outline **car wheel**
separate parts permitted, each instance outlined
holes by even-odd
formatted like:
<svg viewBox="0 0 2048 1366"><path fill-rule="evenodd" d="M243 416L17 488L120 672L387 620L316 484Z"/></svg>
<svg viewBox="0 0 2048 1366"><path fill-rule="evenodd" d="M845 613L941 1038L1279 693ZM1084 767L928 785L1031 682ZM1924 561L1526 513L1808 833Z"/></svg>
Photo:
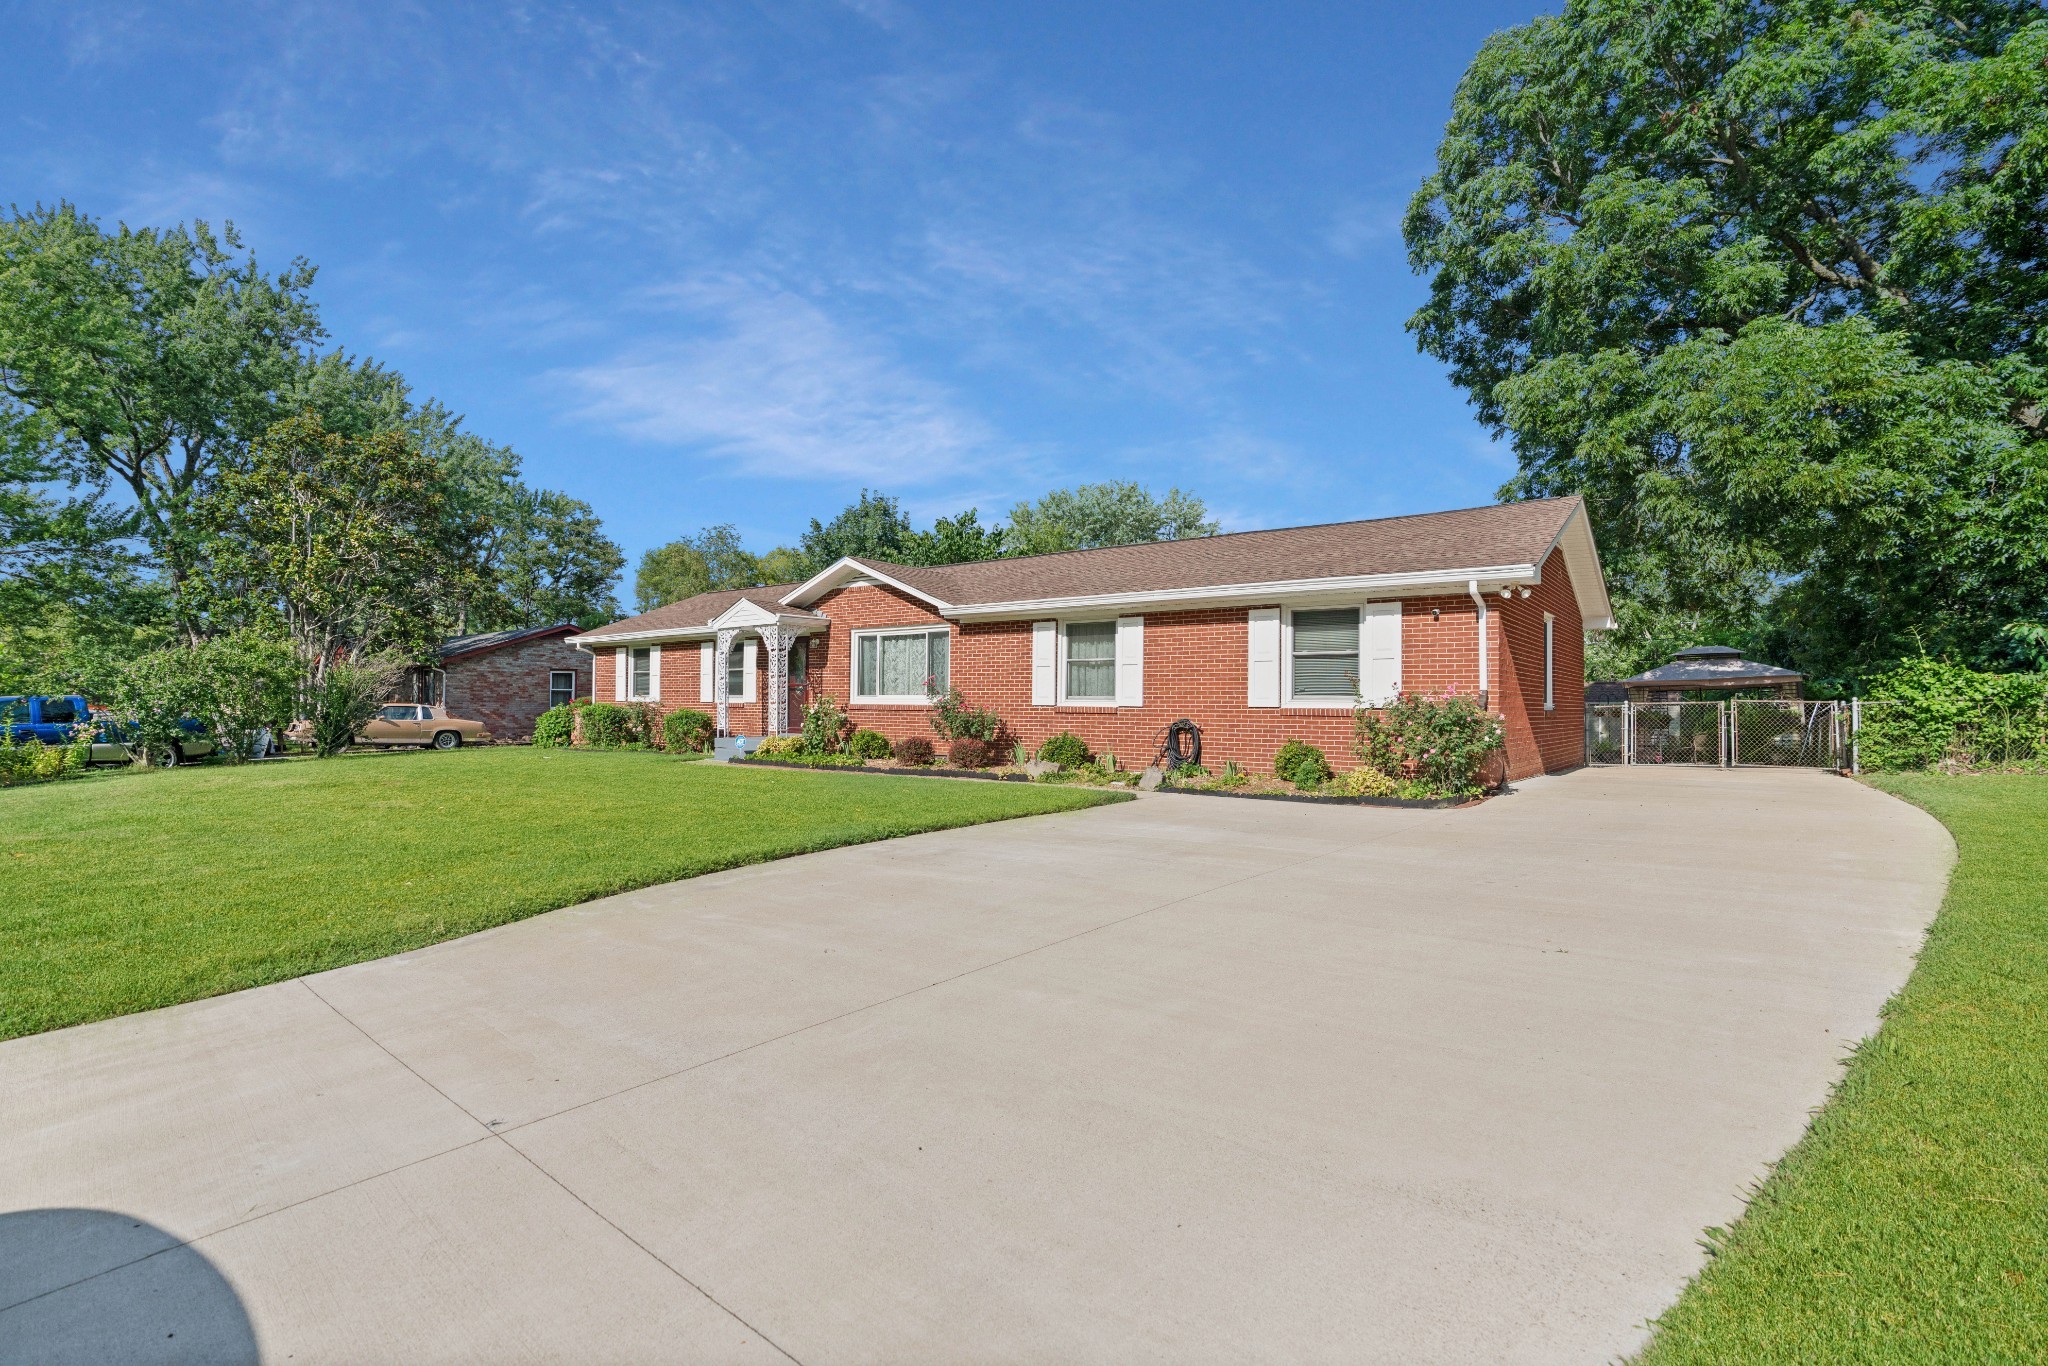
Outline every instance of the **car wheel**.
<svg viewBox="0 0 2048 1366"><path fill-rule="evenodd" d="M458 733L449 731L435 733L432 742L433 749L448 750L458 747L461 743L461 738Z"/></svg>
<svg viewBox="0 0 2048 1366"><path fill-rule="evenodd" d="M173 744L167 750L156 757L155 764L160 767L167 768L174 768L182 762L183 756L181 748Z"/></svg>

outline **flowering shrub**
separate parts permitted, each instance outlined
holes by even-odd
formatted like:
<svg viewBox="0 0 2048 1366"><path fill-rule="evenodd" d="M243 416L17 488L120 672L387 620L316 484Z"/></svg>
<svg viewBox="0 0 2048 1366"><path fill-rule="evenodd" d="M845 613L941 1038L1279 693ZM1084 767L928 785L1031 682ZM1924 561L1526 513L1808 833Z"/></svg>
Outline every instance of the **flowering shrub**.
<svg viewBox="0 0 2048 1366"><path fill-rule="evenodd" d="M953 687L937 688L934 680L927 680L927 699L932 707L931 722L936 734L947 740L973 739L992 744L997 740L1003 724L999 716L991 710L969 706L960 691Z"/></svg>
<svg viewBox="0 0 2048 1366"><path fill-rule="evenodd" d="M1356 716L1356 754L1367 767L1393 780L1412 775L1435 791L1449 796L1473 791L1479 787L1478 777L1489 755L1503 747L1506 734L1499 719L1479 707L1473 699L1451 694L1436 698L1407 693L1380 711L1359 710Z"/></svg>
<svg viewBox="0 0 2048 1366"><path fill-rule="evenodd" d="M807 751L817 754L832 754L840 751L850 723L846 715L829 695L821 693L806 708L801 724L802 745Z"/></svg>

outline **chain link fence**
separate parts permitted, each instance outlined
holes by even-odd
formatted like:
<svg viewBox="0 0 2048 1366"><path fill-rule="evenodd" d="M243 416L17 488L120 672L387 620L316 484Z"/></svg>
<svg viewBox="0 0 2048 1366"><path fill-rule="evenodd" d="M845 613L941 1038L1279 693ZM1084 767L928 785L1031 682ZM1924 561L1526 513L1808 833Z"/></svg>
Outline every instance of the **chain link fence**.
<svg viewBox="0 0 2048 1366"><path fill-rule="evenodd" d="M1602 704L1587 708L1587 761L1592 764L1805 767L1838 769L1854 766L1852 703L1778 699Z"/></svg>

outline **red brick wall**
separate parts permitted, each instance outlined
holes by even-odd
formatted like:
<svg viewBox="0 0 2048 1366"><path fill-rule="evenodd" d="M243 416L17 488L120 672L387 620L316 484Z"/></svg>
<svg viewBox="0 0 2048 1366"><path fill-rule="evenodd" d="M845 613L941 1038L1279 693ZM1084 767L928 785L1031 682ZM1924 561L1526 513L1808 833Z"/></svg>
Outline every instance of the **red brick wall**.
<svg viewBox="0 0 2048 1366"><path fill-rule="evenodd" d="M1246 705L1248 632L1246 607L1145 613L1144 705L1134 708L1073 705L1040 708L1031 704L1031 622L950 623L952 680L972 704L996 710L1016 740L1033 750L1049 735L1072 730L1098 752L1113 752L1128 766L1143 766L1157 755L1167 725L1185 716L1202 729L1205 764L1236 763L1264 772L1282 741L1295 737L1319 745L1339 771L1355 767L1351 708L1253 708ZM1508 734L1510 777L1521 777L1583 763L1583 627L1562 556L1554 555L1530 599L1489 597L1488 627L1493 709L1502 714ZM884 585L858 585L835 590L812 606L830 619L829 631L810 637L809 686L845 705L855 725L876 730L893 740L916 734L934 738L928 707L852 705L850 632L884 626L950 625L921 602ZM1477 694L1478 648L1474 604L1466 593L1404 600L1401 619L1404 692ZM703 708L695 644L664 648L661 706ZM1555 709L1542 708L1542 623L1545 610L1555 614ZM765 731L765 705L758 703L731 705L729 730L755 736ZM596 685L599 701L613 697L610 652L599 651ZM756 694L766 687L765 658L757 669Z"/></svg>
<svg viewBox="0 0 2048 1366"><path fill-rule="evenodd" d="M1533 587L1530 598L1492 599L1497 641L1494 707L1504 718L1508 737L1509 777L1519 778L1581 766L1585 760L1584 679L1584 627L1562 551L1553 551L1543 568L1543 582ZM1552 709L1544 709L1544 614L1554 615Z"/></svg>
<svg viewBox="0 0 2048 1366"><path fill-rule="evenodd" d="M577 697L589 697L592 677L592 657L557 636L520 642L494 650L451 660L444 667L444 704L453 715L482 721L495 740L530 738L536 718L548 708L550 671L568 670L577 674Z"/></svg>

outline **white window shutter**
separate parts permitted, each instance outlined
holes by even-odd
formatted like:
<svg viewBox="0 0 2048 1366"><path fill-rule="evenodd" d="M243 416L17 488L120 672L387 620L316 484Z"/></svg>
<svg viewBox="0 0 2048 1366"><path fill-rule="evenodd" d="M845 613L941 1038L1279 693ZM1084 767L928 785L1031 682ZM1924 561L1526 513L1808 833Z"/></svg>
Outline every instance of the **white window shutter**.
<svg viewBox="0 0 2048 1366"><path fill-rule="evenodd" d="M659 701L662 694L662 647L657 644L650 648L650 689L649 700Z"/></svg>
<svg viewBox="0 0 2048 1366"><path fill-rule="evenodd" d="M1280 608L1261 608L1248 611L1248 706L1275 707L1280 706Z"/></svg>
<svg viewBox="0 0 2048 1366"><path fill-rule="evenodd" d="M1054 706L1056 701L1057 649L1058 625L1057 621L1039 621L1032 624L1032 706Z"/></svg>
<svg viewBox="0 0 2048 1366"><path fill-rule="evenodd" d="M757 688L756 679L758 639L749 636L743 643L742 696L739 700L750 703L757 701L756 692Z"/></svg>
<svg viewBox="0 0 2048 1366"><path fill-rule="evenodd" d="M1145 620L1141 615L1117 618L1115 645L1116 666L1115 699L1117 705L1134 707L1143 705L1144 631Z"/></svg>
<svg viewBox="0 0 2048 1366"><path fill-rule="evenodd" d="M715 685L716 643L712 640L706 640L700 643L700 701L708 703L715 702Z"/></svg>
<svg viewBox="0 0 2048 1366"><path fill-rule="evenodd" d="M623 702L628 699L628 683L631 666L631 647L619 647L614 650L615 701Z"/></svg>
<svg viewBox="0 0 2048 1366"><path fill-rule="evenodd" d="M1369 603L1362 609L1360 639L1361 655L1360 666L1361 692L1367 705L1380 705L1393 701L1399 694L1402 663L1401 649L1402 609L1400 602Z"/></svg>

